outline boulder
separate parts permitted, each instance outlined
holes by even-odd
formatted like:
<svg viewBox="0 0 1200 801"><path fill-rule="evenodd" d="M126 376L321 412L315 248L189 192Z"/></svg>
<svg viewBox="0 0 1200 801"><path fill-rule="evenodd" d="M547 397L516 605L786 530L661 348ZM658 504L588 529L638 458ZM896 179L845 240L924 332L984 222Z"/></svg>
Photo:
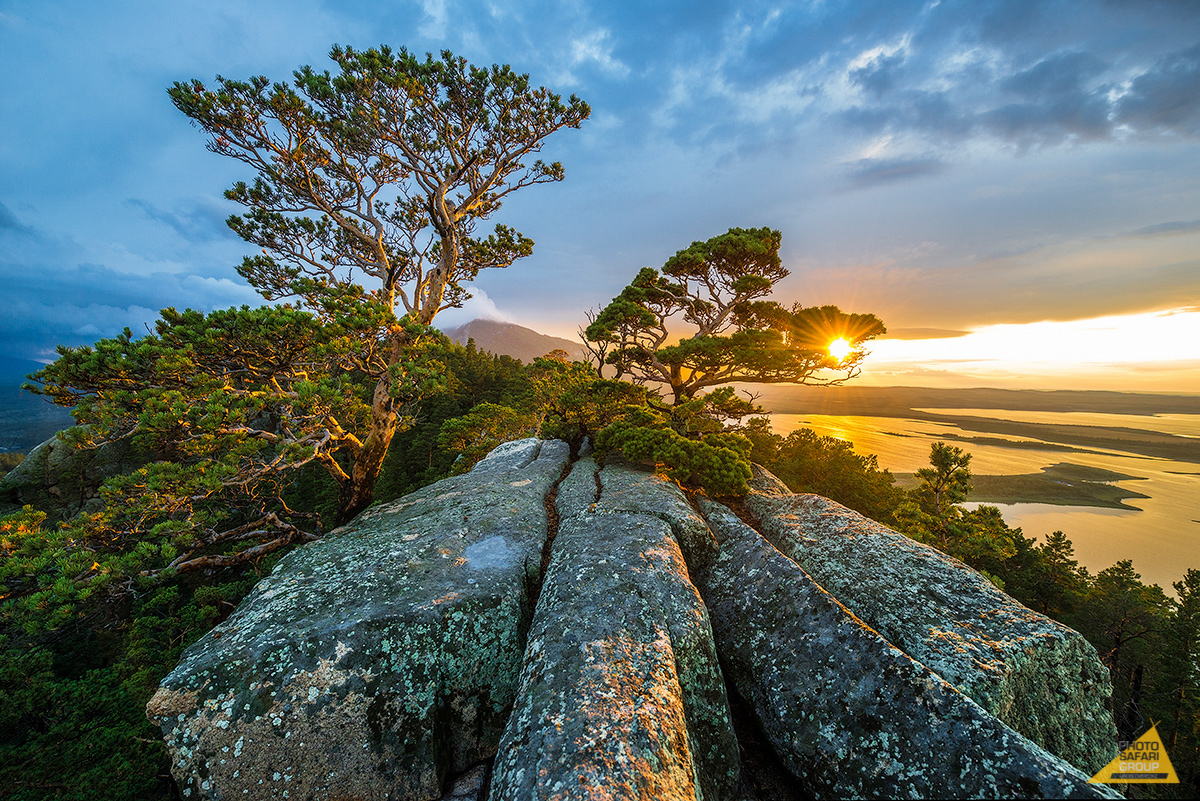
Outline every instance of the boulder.
<svg viewBox="0 0 1200 801"><path fill-rule="evenodd" d="M584 458L558 488L557 500L560 520L526 650L517 704L496 758L489 799L598 797L608 799L731 799L739 786L738 750L707 613L693 584L671 527L656 515L616 511L608 507L626 505L610 495L615 482L605 482L597 500L595 462ZM656 494L633 472L630 483L644 488L649 509L676 501L663 483Z"/></svg>
<svg viewBox="0 0 1200 801"><path fill-rule="evenodd" d="M792 494L778 479L756 465L751 494L745 500L746 508L758 518L760 532L778 549L861 620L914 659L922 663L1012 728L1091 775L1115 757L1116 728L1105 701L1111 696L1111 681L1093 647L1077 632L1023 606L965 564L821 496Z"/></svg>
<svg viewBox="0 0 1200 801"><path fill-rule="evenodd" d="M19 464L0 479L0 511L31 505L40 510L48 512L52 519L67 520L84 511L94 512L103 507L98 491L102 483L109 478L137 469L149 461L150 455L132 445L128 439L115 441L92 448L80 448L55 436L34 448Z"/></svg>
<svg viewBox="0 0 1200 801"><path fill-rule="evenodd" d="M308 798L313 797L433 799L442 795L448 778L494 755L516 696L525 639L532 613L530 589L536 582L548 527L544 498L569 463L566 443L525 440L501 446L466 475L447 479L397 501L372 508L321 541L294 550L253 591L231 617L189 648L148 705L147 716L161 727L172 757L173 773L185 796L218 799Z"/></svg>
<svg viewBox="0 0 1200 801"><path fill-rule="evenodd" d="M765 733L786 766L815 798L1098 798L1119 796L1103 786L1087 784L1087 776L1006 726L928 668L886 641L819 585L796 564L722 506L705 501L702 507L721 544L720 554L708 569L693 576L709 609L726 676L756 712Z"/></svg>

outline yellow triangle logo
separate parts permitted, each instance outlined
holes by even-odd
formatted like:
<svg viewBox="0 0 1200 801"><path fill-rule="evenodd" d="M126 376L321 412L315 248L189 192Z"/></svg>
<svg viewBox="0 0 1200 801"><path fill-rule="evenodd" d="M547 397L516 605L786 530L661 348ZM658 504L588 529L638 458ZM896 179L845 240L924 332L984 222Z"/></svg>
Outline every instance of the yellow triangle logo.
<svg viewBox="0 0 1200 801"><path fill-rule="evenodd" d="M1155 724L1134 742L1125 746L1119 755L1088 780L1092 783L1179 783L1172 764L1164 749Z"/></svg>

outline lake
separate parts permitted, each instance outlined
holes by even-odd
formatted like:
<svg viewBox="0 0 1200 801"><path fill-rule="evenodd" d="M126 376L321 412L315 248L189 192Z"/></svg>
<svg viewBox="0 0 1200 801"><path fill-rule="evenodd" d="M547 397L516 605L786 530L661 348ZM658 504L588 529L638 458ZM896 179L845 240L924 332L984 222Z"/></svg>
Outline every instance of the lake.
<svg viewBox="0 0 1200 801"><path fill-rule="evenodd" d="M1111 509L1026 503L998 504L1007 523L1038 539L1055 530L1062 530L1074 543L1076 559L1094 573L1111 566L1118 560L1130 558L1145 582L1158 584L1172 595L1171 583L1180 580L1188 568L1200 568L1200 464L1165 460L1107 449L1084 452L956 442L947 435L973 434L950 423L903 418L808 414L773 414L772 425L775 433L784 435L801 426L854 443L857 453L877 455L880 467L896 473L910 473L927 466L931 444L942 438L972 454L971 472L982 475L1012 475L1038 472L1045 466L1063 462L1103 468L1143 479L1115 482L1151 497L1125 501L1139 510ZM1133 428L1200 439L1200 414L1133 415L1090 413L937 408L937 413L1023 422ZM988 434L993 438L1030 442L1030 438Z"/></svg>

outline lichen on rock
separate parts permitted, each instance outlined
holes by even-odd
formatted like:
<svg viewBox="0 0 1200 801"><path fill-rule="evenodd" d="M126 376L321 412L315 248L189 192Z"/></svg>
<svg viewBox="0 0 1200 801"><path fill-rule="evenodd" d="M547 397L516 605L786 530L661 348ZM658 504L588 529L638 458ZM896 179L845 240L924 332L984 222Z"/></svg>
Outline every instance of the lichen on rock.
<svg viewBox="0 0 1200 801"><path fill-rule="evenodd" d="M134 446L129 439L121 439L91 448L82 448L56 435L39 444L14 468L0 478L0 512L16 509L27 504L49 513L52 519L68 520L81 512L95 512L103 507L99 490L104 481L114 476L129 472L145 464L150 458L149 454Z"/></svg>
<svg viewBox="0 0 1200 801"><path fill-rule="evenodd" d="M692 583L672 529L655 515L603 510L607 489L598 502L572 508L570 498L586 503L595 465L580 462L560 488L560 514L568 513L560 523L530 635L517 703L497 756L490 799L599 797L608 799L685 798L730 799L738 783L737 747L707 613Z"/></svg>
<svg viewBox="0 0 1200 801"><path fill-rule="evenodd" d="M499 447L467 473L370 509L321 541L292 551L226 621L188 649L147 707L171 750L174 774L187 798L527 799L576 797L733 799L745 788L725 682L735 685L799 787L817 796L1111 796L984 709L1025 709L1062 729L1069 716L1030 686L1044 670L1069 699L1091 710L1104 690L1081 665L1076 641L1032 617L1014 625L1012 603L962 564L908 548L898 535L816 496L794 496L763 472L747 505L760 517L766 538L708 500L701 516L675 484L614 458L601 469L589 456L570 464L566 443L522 440ZM889 599L876 609L861 597L871 591ZM905 582L905 590L886 595L885 580Z"/></svg>
<svg viewBox="0 0 1200 801"><path fill-rule="evenodd" d="M321 541L292 551L228 619L191 647L148 705L148 716L162 727L180 787L193 798L300 798L336 794L344 797L434 799L442 795L447 777L493 755L515 698L530 615L527 586L538 570L548 525L542 501L569 461L566 443L523 440L498 450L465 475L440 482L392 503L375 506Z"/></svg>
<svg viewBox="0 0 1200 801"><path fill-rule="evenodd" d="M721 553L708 570L694 576L709 609L727 677L753 707L765 732L786 766L816 798L1001 798L1120 797L1101 786L1088 784L1087 776L1013 731L925 666L886 641L814 581L806 572L721 505L705 502L701 505L721 544Z"/></svg>
<svg viewBox="0 0 1200 801"><path fill-rule="evenodd" d="M1017 731L1090 774L1115 757L1116 728L1105 703L1111 692L1110 678L1091 644L1079 633L1019 604L965 564L818 495L792 495L778 479L756 465L752 491L744 503L759 519L761 534L841 603L897 647L931 669Z"/></svg>

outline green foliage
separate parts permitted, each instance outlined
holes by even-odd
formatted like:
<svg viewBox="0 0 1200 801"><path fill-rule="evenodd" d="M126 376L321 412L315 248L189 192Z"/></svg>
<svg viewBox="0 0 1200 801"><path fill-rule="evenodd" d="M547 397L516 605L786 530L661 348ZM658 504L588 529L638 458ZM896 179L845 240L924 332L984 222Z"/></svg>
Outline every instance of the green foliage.
<svg viewBox="0 0 1200 801"><path fill-rule="evenodd" d="M24 453L4 452L0 454L0 478L13 469L23 461L25 457Z"/></svg>
<svg viewBox="0 0 1200 801"><path fill-rule="evenodd" d="M1059 620L1063 620L1074 617L1088 591L1091 579L1086 568L1080 567L1075 557L1072 542L1060 531L1055 531L1046 536L1031 558L1026 558L1019 573L1023 580L1023 586L1012 594L1019 595L1028 606ZM1018 553L1013 556L1023 555L1018 542Z"/></svg>
<svg viewBox="0 0 1200 801"><path fill-rule="evenodd" d="M371 383L384 382L393 429L407 427L420 400L444 386L445 367L438 358L446 340L434 331L406 323L407 346L401 357L389 364L356 347L369 332L351 331L348 324L322 325L312 314L288 307L240 308L209 313L165 309L153 334L134 340L130 333L83 348L60 348L58 360L33 376L40 392L65 405L74 405L76 419L87 427L71 429L68 435L79 448L130 438L155 458L135 472L108 480L102 491L106 507L83 523L88 537L126 541L130 546L168 548L176 555L151 569L195 570L256 559L279 548L318 537L330 521L288 506L281 496L297 471L311 463L321 466L343 489L355 481L345 468L364 447L356 433L371 426L373 400Z"/></svg>
<svg viewBox="0 0 1200 801"><path fill-rule="evenodd" d="M855 452L851 443L832 437L820 435L808 428L798 429L785 438L772 434L765 418L752 419L748 435L754 444L752 459L765 467L784 482L793 492L818 494L838 502L880 522L891 525L895 523L895 512L903 497L903 491L896 487L891 472L879 469L876 455L861 455Z"/></svg>
<svg viewBox="0 0 1200 801"><path fill-rule="evenodd" d="M1092 576L1076 562L1071 541L1060 531L1051 532L1040 545L1004 523L998 508L983 506L970 512L960 506L970 488L969 454L937 442L931 450L931 467L918 472L923 482L896 509L899 530L970 564L1022 603L1080 631L1097 650L1113 681L1113 709L1120 739L1131 740L1155 723L1182 784L1139 787L1139 797L1194 798L1200 790L1200 579L1200 571L1189 569L1184 580L1175 584L1178 599L1169 599L1159 586L1144 584L1128 559Z"/></svg>
<svg viewBox="0 0 1200 801"><path fill-rule="evenodd" d="M625 417L631 408L645 407L648 402L648 394L645 388L622 381L595 378L590 367L587 367L589 378L584 381L570 381L551 403L541 427L541 436L549 438L559 438L569 442L576 453L586 437L596 441L603 430L616 421Z"/></svg>
<svg viewBox="0 0 1200 801"><path fill-rule="evenodd" d="M772 445L759 431L751 432L740 421L762 411L724 385L739 381L766 383L838 383L856 375L864 354L860 346L887 330L874 315L846 314L832 306L807 308L795 305L789 309L767 299L777 283L788 275L778 255L782 235L768 228L733 229L680 251L665 262L661 273L645 267L607 307L589 315L589 324L582 332L599 371L612 364L618 380L627 376L639 385L658 384L670 390L673 409L666 410L654 395L647 395L649 425L638 427L627 420L614 422L604 444L625 449L627 457L660 461L672 477L701 485L718 495L742 495L750 475L748 452L755 444ZM830 354L829 344L838 337L846 339L854 350L842 359ZM695 332L681 339L668 328L676 322Z"/></svg>
<svg viewBox="0 0 1200 801"><path fill-rule="evenodd" d="M1200 777L1200 571L1190 568L1182 581L1173 583L1178 597L1170 602L1170 608L1161 635L1160 666L1147 683L1147 711L1152 715L1157 712L1158 730L1183 786L1184 794L1195 796Z"/></svg>
<svg viewBox="0 0 1200 801"><path fill-rule="evenodd" d="M112 396L109 405L134 404L129 414L156 411L163 425L187 417L189 408L210 416L232 409L218 444L239 454L220 470L225 477L255 454L266 468L259 478L240 472L237 478L252 496L264 481L277 518L281 509L277 470L320 464L339 487L335 524L344 523L372 502L376 483L395 433L408 427L416 404L437 389L443 370L427 357L428 327L440 310L460 305L469 296L464 286L484 268L505 267L531 252L533 241L502 224L486 237L474 235L477 225L495 215L506 196L525 186L563 179L562 165L528 160L540 150L543 140L561 127L578 127L590 109L573 96L568 103L505 66L477 68L447 52L421 61L404 50L332 48L337 74L301 67L290 86L258 77L245 81L217 78L214 90L197 81L174 84L169 93L176 106L209 134L209 149L245 163L258 173L252 185L239 180L225 195L249 209L227 223L259 252L244 259L239 271L266 299L295 299L292 321L304 327L299 347L270 372L285 374L285 384L255 390L302 411L259 409L266 417L252 418L245 413L257 397L227 391L257 358L256 350L286 350L293 341L274 325L287 311L260 311L260 325L247 329L244 345L228 341L228 331L211 319L204 322L211 345L228 347L223 371L207 374L206 393L177 393L140 406L137 398ZM54 396L91 402L86 371L56 378L68 391ZM192 352L169 353L169 360L187 370ZM243 442L230 442L240 428Z"/></svg>
<svg viewBox="0 0 1200 801"><path fill-rule="evenodd" d="M391 311L397 302L418 322L427 326L441 308L459 305L468 295L462 285L486 268L505 267L531 251L532 241L502 224L486 237L474 236L475 227L498 211L505 197L524 186L563 180L563 165L528 159L540 150L544 139L563 127L577 128L591 111L575 96L567 102L545 88L535 88L507 65L478 68L444 50L439 60L385 47L360 51L336 45L329 54L339 70L333 74L302 66L289 85L258 76L242 82L218 77L211 91L200 80L174 84L169 93L176 106L209 134L209 149L250 165L259 174L252 185L238 181L226 195L250 211L229 221L232 228L265 253L245 259L240 272L267 297L301 296L307 306L341 318L346 291L356 294L352 307L368 297ZM365 295L353 275L373 278L378 288Z"/></svg>
<svg viewBox="0 0 1200 801"><path fill-rule="evenodd" d="M597 448L601 455L612 449L620 449L625 457L634 461L645 461L664 465L666 476L681 483L698 485L713 496L745 495L752 475L748 462L752 444L748 438L732 432L716 432L705 434L698 438L689 438L676 431L665 414L657 413L649 407L630 407L625 417L612 423L603 430L597 440Z"/></svg>
<svg viewBox="0 0 1200 801"><path fill-rule="evenodd" d="M169 759L159 733L144 717L144 705L187 646L229 613L272 561L259 562L259 572L222 571L200 585L178 578L150 582L137 573L137 562L145 557L90 538L79 528L42 529L44 515L29 509L0 519L3 579L0 591L0 710L0 787L13 799L123 799L170 798ZM118 581L126 586L120 595L97 590Z"/></svg>
<svg viewBox="0 0 1200 801"><path fill-rule="evenodd" d="M1148 586L1142 583L1130 560L1123 560L1096 575L1088 592L1087 603L1076 619L1077 627L1095 646L1114 679L1113 707L1120 733L1133 737L1150 725L1143 725L1141 710L1146 668L1156 660L1155 648L1164 627L1169 607L1167 597L1157 585Z"/></svg>
<svg viewBox="0 0 1200 801"><path fill-rule="evenodd" d="M769 383L839 383L856 375L863 356L862 344L887 330L873 314L846 314L832 306L806 308L796 305L789 309L765 299L788 273L779 260L780 233L767 228L732 230L679 251L665 263L661 274L647 267L606 308L590 315L584 335L601 370L606 363L615 366L617 379L627 376L640 383L657 383L669 388L676 403L694 398L699 390L738 381ZM829 344L843 337L854 349L841 360L830 354ZM679 340L667 328L674 319L696 332ZM822 378L821 370L833 371L834 377Z"/></svg>
<svg viewBox="0 0 1200 801"><path fill-rule="evenodd" d="M443 425L437 441L441 448L460 452L460 458L455 463L452 472L457 474L466 472L499 444L528 436L536 429L536 420L533 414L519 412L513 408L485 402L476 406L466 415L446 421Z"/></svg>
<svg viewBox="0 0 1200 801"><path fill-rule="evenodd" d="M919 468L916 475L922 482L915 494L917 502L925 513L943 520L949 520L956 516L956 505L965 500L971 488L971 473L969 467L971 456L960 448L936 441L931 448L930 460L931 468Z"/></svg>
<svg viewBox="0 0 1200 801"><path fill-rule="evenodd" d="M930 466L917 471L921 486L904 496L894 514L896 529L917 540L932 545L964 562L982 573L1001 589L1009 589L1015 563L1009 562L1020 553L1027 563L1037 557L1032 540L1025 539L1020 529L1008 528L998 508L987 505L968 511L960 505L966 498L971 488L970 455L960 448L937 442L931 446ZM1028 581L1022 577L1017 585L1024 588Z"/></svg>
<svg viewBox="0 0 1200 801"><path fill-rule="evenodd" d="M172 87L173 102L210 135L209 148L247 164L258 174L252 184L237 182L226 195L248 210L228 223L261 254L244 259L240 273L269 300L291 298L296 305L214 312L164 310L154 333L135 341L130 331L89 348L60 349L58 360L35 376L36 390L74 408L81 426L67 436L78 448L131 439L151 457L146 466L104 484L102 510L53 527L33 508L0 520L0 677L6 689L0 737L0 778L19 797L166 797L166 752L142 715L143 704L183 648L225 614L249 586L247 571L267 567L291 545L316 537L370 504L396 433L424 444L428 459L418 467L399 454L386 474L392 490L440 477L449 464L433 443L441 423L491 395L503 363L455 348L427 326L439 311L469 298L465 286L481 269L506 266L531 252L532 240L501 224L485 237L474 229L498 211L504 198L521 187L563 179L562 166L532 159L548 134L586 119L587 105L532 86L508 67L476 68L448 53L420 60L405 52L333 48L337 75L301 68L290 86L255 77L245 82L219 79L213 92L197 81Z"/></svg>

